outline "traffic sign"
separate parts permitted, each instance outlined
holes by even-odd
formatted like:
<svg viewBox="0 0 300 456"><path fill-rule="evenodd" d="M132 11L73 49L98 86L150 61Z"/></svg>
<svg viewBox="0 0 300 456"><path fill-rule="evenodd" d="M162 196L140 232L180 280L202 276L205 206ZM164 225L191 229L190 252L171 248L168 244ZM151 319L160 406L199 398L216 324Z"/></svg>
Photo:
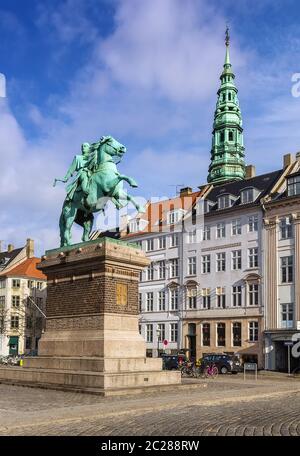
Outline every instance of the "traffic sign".
<svg viewBox="0 0 300 456"><path fill-rule="evenodd" d="M163 345L167 346L168 344L168 340L165 339L163 342Z"/></svg>
<svg viewBox="0 0 300 456"><path fill-rule="evenodd" d="M287 346L293 346L294 344L294 342L292 341L284 341L284 345Z"/></svg>

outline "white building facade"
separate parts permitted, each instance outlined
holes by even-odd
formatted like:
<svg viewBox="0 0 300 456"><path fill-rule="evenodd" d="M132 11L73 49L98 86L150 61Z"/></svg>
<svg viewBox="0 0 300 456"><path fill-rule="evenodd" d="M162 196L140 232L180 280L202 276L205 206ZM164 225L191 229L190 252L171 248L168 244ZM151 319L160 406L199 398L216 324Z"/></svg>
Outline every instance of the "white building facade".
<svg viewBox="0 0 300 456"><path fill-rule="evenodd" d="M9 251L0 253L3 267L0 273L0 356L15 355L30 353L36 353L38 347L38 343L45 325L46 287L46 279L44 275L35 268L40 259L34 257L33 245L33 241L28 240L26 246L21 249L15 249L11 246Z"/></svg>

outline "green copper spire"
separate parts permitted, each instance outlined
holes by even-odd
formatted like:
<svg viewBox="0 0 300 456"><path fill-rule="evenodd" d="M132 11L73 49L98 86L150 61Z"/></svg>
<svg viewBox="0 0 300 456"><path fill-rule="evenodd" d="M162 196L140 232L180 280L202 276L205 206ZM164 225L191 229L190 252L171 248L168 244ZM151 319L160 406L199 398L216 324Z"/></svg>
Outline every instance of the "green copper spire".
<svg viewBox="0 0 300 456"><path fill-rule="evenodd" d="M245 168L243 138L242 118L237 95L238 91L234 84L234 75L230 61L229 50L230 39L228 26L225 35L226 54L222 73L220 77L221 85L218 91L218 98L214 117L212 147L211 154L211 163L209 167L208 183L221 183L230 180L242 180L245 176Z"/></svg>

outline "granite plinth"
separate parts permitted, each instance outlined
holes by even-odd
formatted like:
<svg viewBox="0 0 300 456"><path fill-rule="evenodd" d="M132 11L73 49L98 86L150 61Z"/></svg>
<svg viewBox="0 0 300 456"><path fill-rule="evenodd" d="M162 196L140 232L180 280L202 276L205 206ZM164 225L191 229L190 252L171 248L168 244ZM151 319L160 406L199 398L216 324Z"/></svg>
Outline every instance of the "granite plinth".
<svg viewBox="0 0 300 456"><path fill-rule="evenodd" d="M38 267L47 277L47 286L46 329L39 343L39 356L24 359L23 368L0 368L0 380L12 381L23 384L30 384L47 387L71 388L89 391L96 390L106 394L128 389L159 385L175 385L181 383L181 377L179 372L162 371L162 359L146 358L146 344L138 330L138 284L140 271L148 265L149 261L139 248L105 238L98 242L93 241L66 248L47 251Z"/></svg>

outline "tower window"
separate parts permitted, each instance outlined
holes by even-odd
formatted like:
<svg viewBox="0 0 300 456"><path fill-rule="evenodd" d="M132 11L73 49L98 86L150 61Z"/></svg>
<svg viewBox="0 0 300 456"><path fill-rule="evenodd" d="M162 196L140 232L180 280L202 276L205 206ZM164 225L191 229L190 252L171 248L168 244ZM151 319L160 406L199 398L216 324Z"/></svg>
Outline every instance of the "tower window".
<svg viewBox="0 0 300 456"><path fill-rule="evenodd" d="M233 141L233 131L229 131L228 139L229 141Z"/></svg>
<svg viewBox="0 0 300 456"><path fill-rule="evenodd" d="M231 97L232 99L231 94L229 91L228 96L228 100L231 101Z"/></svg>
<svg viewBox="0 0 300 456"><path fill-rule="evenodd" d="M224 131L221 131L220 134L220 141L221 143L224 142L225 136Z"/></svg>

